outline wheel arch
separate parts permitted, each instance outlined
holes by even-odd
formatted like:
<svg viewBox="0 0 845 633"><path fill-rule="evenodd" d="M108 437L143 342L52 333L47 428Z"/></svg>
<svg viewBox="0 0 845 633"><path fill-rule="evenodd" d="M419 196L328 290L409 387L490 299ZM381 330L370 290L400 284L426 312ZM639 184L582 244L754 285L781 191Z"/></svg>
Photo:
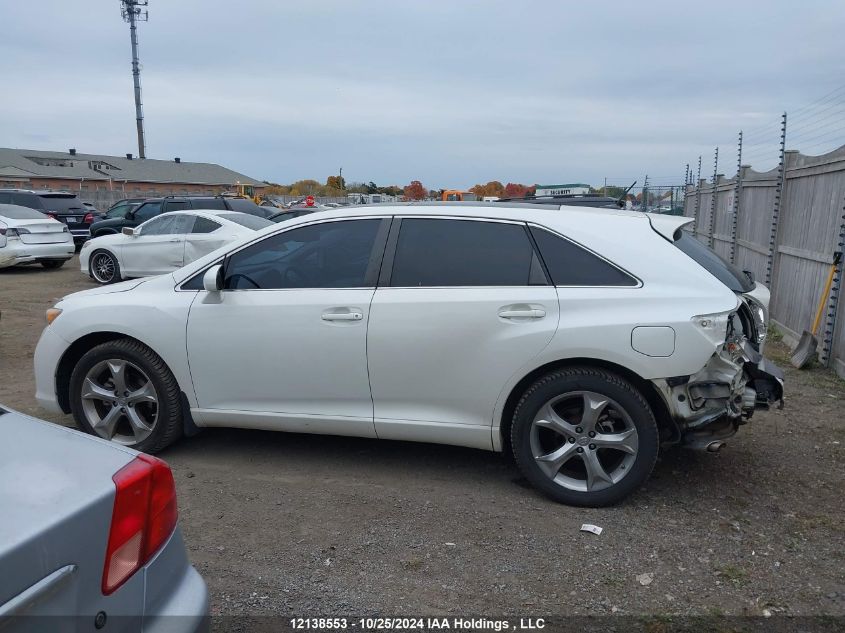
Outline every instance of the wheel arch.
<svg viewBox="0 0 845 633"><path fill-rule="evenodd" d="M56 372L56 383L55 387L57 400L63 412L71 413L69 388L71 375L76 365L85 353L100 344L119 339L130 339L147 347L160 356L153 346L135 337L121 332L111 331L101 331L87 334L75 340L65 351L58 364Z"/></svg>
<svg viewBox="0 0 845 633"><path fill-rule="evenodd" d="M551 372L570 367L591 367L604 369L617 374L632 383L641 393L651 408L658 425L661 441L666 441L679 435L679 431L669 411L668 406L663 397L651 381L647 380L628 368L613 362L594 358L577 357L552 361L536 368L521 378L511 390L506 399L499 422L498 438L494 436L494 447L497 444L507 455L510 451L510 440L513 417L518 402L529 386L542 376Z"/></svg>

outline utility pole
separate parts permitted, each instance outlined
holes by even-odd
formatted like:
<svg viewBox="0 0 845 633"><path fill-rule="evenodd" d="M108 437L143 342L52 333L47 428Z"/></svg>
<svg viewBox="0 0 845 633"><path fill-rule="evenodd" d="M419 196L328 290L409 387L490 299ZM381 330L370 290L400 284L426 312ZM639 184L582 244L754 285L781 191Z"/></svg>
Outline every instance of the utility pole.
<svg viewBox="0 0 845 633"><path fill-rule="evenodd" d="M339 179L338 186L342 193L345 189L342 177L342 165L339 169Z"/></svg>
<svg viewBox="0 0 845 633"><path fill-rule="evenodd" d="M716 213L717 211L717 202L718 162L719 149L717 146L715 149L714 161L713 184L711 199L711 212L709 220L709 246L713 249L715 242Z"/></svg>
<svg viewBox="0 0 845 633"><path fill-rule="evenodd" d="M138 42L136 21L148 21L148 0L121 0L121 16L130 26L130 35L132 54L132 68L134 91L139 158L144 159L146 155L145 137L144 132L140 77L140 65L138 53Z"/></svg>

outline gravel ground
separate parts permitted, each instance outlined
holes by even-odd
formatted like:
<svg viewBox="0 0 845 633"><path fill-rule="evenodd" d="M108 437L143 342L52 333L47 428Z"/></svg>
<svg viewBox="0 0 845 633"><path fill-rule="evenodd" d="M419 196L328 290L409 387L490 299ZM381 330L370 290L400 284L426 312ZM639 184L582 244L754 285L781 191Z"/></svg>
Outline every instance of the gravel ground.
<svg viewBox="0 0 845 633"><path fill-rule="evenodd" d="M845 616L845 520L843 450L845 443L845 384L823 370L787 371L787 408L760 413L717 455L674 450L664 453L647 485L619 507L581 510L552 503L530 488L513 465L496 454L468 449L410 443L235 430L207 430L161 454L173 467L179 494L181 524L192 560L209 585L213 614L355 615L384 614L501 614L756 615L768 614ZM93 286L72 261L56 272L34 267L0 272L0 402L27 413L71 426L71 417L51 416L35 406L31 357L44 323L44 310L63 294ZM783 367L789 350L773 341L768 352ZM601 536L579 532L582 522L604 527Z"/></svg>

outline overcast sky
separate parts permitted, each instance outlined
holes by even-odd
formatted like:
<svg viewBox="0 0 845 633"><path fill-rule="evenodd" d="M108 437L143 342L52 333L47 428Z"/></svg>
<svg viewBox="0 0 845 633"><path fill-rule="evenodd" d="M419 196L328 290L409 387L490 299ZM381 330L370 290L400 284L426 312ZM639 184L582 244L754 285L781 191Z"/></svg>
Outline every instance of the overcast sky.
<svg viewBox="0 0 845 633"><path fill-rule="evenodd" d="M807 105L845 84L845 2L778 0L755 2L581 2L489 0L366 1L293 0L150 0L150 20L139 27L148 157L215 162L263 180L286 183L309 176L323 181L342 166L346 180L403 185L416 178L429 187L464 187L491 180L536 183L627 181L649 174L654 181L683 181L684 165L705 154L703 173L712 173L713 146L721 145L725 174L735 172L735 136L740 127L748 130L751 156L763 167L774 166L779 113ZM137 153L128 25L121 21L118 0L4 2L0 56L5 84L0 99L0 146L112 154Z"/></svg>

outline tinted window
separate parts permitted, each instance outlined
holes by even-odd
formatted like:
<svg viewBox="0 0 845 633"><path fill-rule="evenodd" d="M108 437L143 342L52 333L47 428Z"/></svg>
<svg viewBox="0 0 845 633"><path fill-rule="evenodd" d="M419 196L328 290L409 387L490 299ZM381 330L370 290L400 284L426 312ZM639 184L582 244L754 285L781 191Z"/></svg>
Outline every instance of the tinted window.
<svg viewBox="0 0 845 633"><path fill-rule="evenodd" d="M210 219L203 217L195 217L194 224L191 233L196 234L213 232L221 227L220 224Z"/></svg>
<svg viewBox="0 0 845 633"><path fill-rule="evenodd" d="M74 195L43 195L39 196L44 209L56 212L77 211L86 210L81 201ZM29 204L25 206L33 206Z"/></svg>
<svg viewBox="0 0 845 633"><path fill-rule="evenodd" d="M191 208L190 202L185 201L168 201L164 203L163 211L167 212Z"/></svg>
<svg viewBox="0 0 845 633"><path fill-rule="evenodd" d="M734 292L748 292L754 289L754 284L749 277L706 245L685 231L680 231L681 235L673 244L676 246Z"/></svg>
<svg viewBox="0 0 845 633"><path fill-rule="evenodd" d="M151 202L143 204L136 209L133 219L138 222L143 222L157 215L161 212L161 201Z"/></svg>
<svg viewBox="0 0 845 633"><path fill-rule="evenodd" d="M34 209L39 209L43 208L39 197L33 194L17 193L11 195L11 203L22 206Z"/></svg>
<svg viewBox="0 0 845 633"><path fill-rule="evenodd" d="M252 230L258 230L273 225L273 222L261 217L240 213L225 213L218 216Z"/></svg>
<svg viewBox="0 0 845 633"><path fill-rule="evenodd" d="M532 233L554 284L558 286L636 286L638 283L636 279L594 254L576 244L542 229L531 227Z"/></svg>
<svg viewBox="0 0 845 633"><path fill-rule="evenodd" d="M125 218L127 213L138 206L137 203L128 203L115 206L108 210L105 215L106 218Z"/></svg>
<svg viewBox="0 0 845 633"><path fill-rule="evenodd" d="M368 286L368 270L372 251L381 220L369 219L329 222L293 229L264 239L232 255L226 267L224 287L230 289L344 288Z"/></svg>
<svg viewBox="0 0 845 633"><path fill-rule="evenodd" d="M26 207L15 205L9 205L3 204L0 207L0 216L10 219L20 220L29 219L46 219L45 215L39 211Z"/></svg>
<svg viewBox="0 0 845 633"><path fill-rule="evenodd" d="M191 207L194 209L223 210L227 208L223 199L221 198L195 198L191 200Z"/></svg>
<svg viewBox="0 0 845 633"><path fill-rule="evenodd" d="M260 217L268 217L273 214L276 210L269 207L260 207L250 200L242 198L228 198L227 201L229 209L236 211L253 215Z"/></svg>
<svg viewBox="0 0 845 633"><path fill-rule="evenodd" d="M461 220L431 219L404 219L401 224L390 283L396 287L442 286L529 286L534 251L523 225ZM542 272L535 261L535 281L537 272Z"/></svg>
<svg viewBox="0 0 845 633"><path fill-rule="evenodd" d="M0 204L10 204L12 201L12 194L8 192L0 192Z"/></svg>

